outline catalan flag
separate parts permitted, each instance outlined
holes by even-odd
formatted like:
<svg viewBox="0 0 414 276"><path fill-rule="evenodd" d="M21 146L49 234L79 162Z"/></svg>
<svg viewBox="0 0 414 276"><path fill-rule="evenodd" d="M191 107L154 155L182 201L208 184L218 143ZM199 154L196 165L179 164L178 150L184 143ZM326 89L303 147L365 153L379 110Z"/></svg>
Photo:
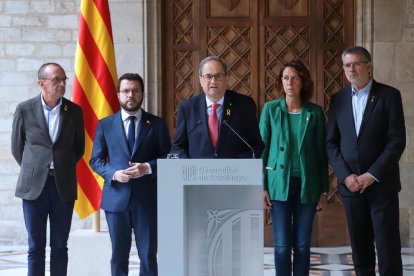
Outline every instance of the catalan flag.
<svg viewBox="0 0 414 276"><path fill-rule="evenodd" d="M111 24L108 0L82 0L79 22L79 32L78 41L76 47L75 70L75 74L73 86L73 101L79 104L82 108L84 113L85 129L85 153L82 160L77 164L78 190L78 199L75 203L75 210L81 219L85 218L100 208L103 179L93 171L89 165L89 161L91 156L95 131L99 119L106 117L119 110L119 105L116 93L116 87L117 75Z"/></svg>

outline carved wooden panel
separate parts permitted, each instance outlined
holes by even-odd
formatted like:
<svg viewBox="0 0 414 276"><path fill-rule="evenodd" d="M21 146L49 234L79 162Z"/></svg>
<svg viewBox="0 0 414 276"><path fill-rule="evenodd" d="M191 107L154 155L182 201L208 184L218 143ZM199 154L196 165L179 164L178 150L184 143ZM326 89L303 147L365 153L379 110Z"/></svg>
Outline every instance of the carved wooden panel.
<svg viewBox="0 0 414 276"><path fill-rule="evenodd" d="M174 34L174 44L187 43L192 43L194 35L193 36L194 30L194 21L193 23L194 18L193 1L189 0L182 0L178 1L172 1L173 6L172 10L173 12L174 24L172 30Z"/></svg>
<svg viewBox="0 0 414 276"><path fill-rule="evenodd" d="M268 16L273 17L309 17L309 0L268 0L266 1ZM313 1L315 0L310 0Z"/></svg>
<svg viewBox="0 0 414 276"><path fill-rule="evenodd" d="M323 10L323 42L326 46L323 55L324 79L324 94L325 98L324 105L327 109L331 95L340 89L346 83L342 69L342 62L341 55L343 49L347 43L345 17L345 1L335 0L331 0L329 1L324 1Z"/></svg>
<svg viewBox="0 0 414 276"><path fill-rule="evenodd" d="M313 21L316 21L314 3L311 6L308 0L266 0L260 1L262 5L259 9L259 18L262 18L262 23L260 27L260 35L262 52L260 58L261 62L260 87L261 94L258 103L260 109L263 107L264 103L281 96L276 90L274 85L275 79L279 73L281 66L285 63L295 59L300 59L312 70L316 66L315 61L315 53L317 50L315 40L315 30Z"/></svg>
<svg viewBox="0 0 414 276"><path fill-rule="evenodd" d="M249 18L251 15L250 0L207 0L207 18L232 18L236 17L241 18Z"/></svg>
<svg viewBox="0 0 414 276"><path fill-rule="evenodd" d="M258 78L258 72L251 70L257 68L258 47L257 42L258 38L257 29L258 20L257 15L257 3L252 0L208 0L205 7L206 12L201 12L200 17L203 21L205 31L201 32L200 43L200 52L202 57L213 55L223 58L229 66L229 78L228 87L238 92L252 97L258 99L258 92L257 88ZM201 5L202 10L204 5Z"/></svg>
<svg viewBox="0 0 414 276"><path fill-rule="evenodd" d="M284 64L294 59L299 59L309 66L311 54L310 53L311 49L310 44L310 27L305 25L301 26L270 26L265 26L265 35L264 39L265 43L264 68L264 102L266 102L281 96L276 90L274 85L274 81L278 74L283 64Z"/></svg>
<svg viewBox="0 0 414 276"><path fill-rule="evenodd" d="M174 60L175 64L174 73L174 82L175 100L174 105L178 105L182 101L193 96L194 95L193 82L193 71L192 56L193 56L191 51L176 51L174 54Z"/></svg>
<svg viewBox="0 0 414 276"><path fill-rule="evenodd" d="M353 31L348 27L353 25L353 13L348 12L353 10L353 1L339 0L324 0L322 3L321 16L323 24L323 39L321 45L324 50L320 55L323 68L323 75L317 87L323 91L323 100L321 104L324 108L325 114L327 115L331 95L336 92L346 84L346 80L342 68L342 59L341 57L343 49L353 44ZM331 169L330 171L330 202L342 203L342 200L338 194L338 190L336 178ZM323 87L319 86L323 83Z"/></svg>
<svg viewBox="0 0 414 276"><path fill-rule="evenodd" d="M345 85L346 80L343 75L341 56L342 50L354 43L354 0L202 0L172 0L163 2L164 34L163 62L164 66L163 115L170 130L171 138L174 134L177 107L180 102L199 93L198 66L200 60L209 55L216 55L224 59L229 65L229 88L252 97L257 104L259 115L264 103L279 96L273 84L282 64L297 58L301 59L309 68L315 84L315 91L312 101L323 106L326 115L331 95ZM334 205L342 202L337 192L335 175L330 171L330 203ZM321 214L315 224L324 224L315 230L318 237L329 235L324 229L329 229Z"/></svg>
<svg viewBox="0 0 414 276"><path fill-rule="evenodd" d="M213 55L218 56L224 59L228 65L230 74L228 83L230 88L243 94L251 96L253 87L252 86L251 63L252 59L251 32L251 27L237 26L215 26L209 27L207 29L207 36L206 34L207 41L206 45L207 51L207 56Z"/></svg>
<svg viewBox="0 0 414 276"><path fill-rule="evenodd" d="M165 88L167 92L163 94L164 98L163 111L164 116L170 131L170 136L173 137L176 120L176 108L180 102L194 95L194 78L195 74L194 59L194 42L196 38L195 23L195 8L193 0L177 0L173 1L168 1L165 7L166 29L167 30L165 39L168 43L164 52L165 63L168 69L165 75Z"/></svg>

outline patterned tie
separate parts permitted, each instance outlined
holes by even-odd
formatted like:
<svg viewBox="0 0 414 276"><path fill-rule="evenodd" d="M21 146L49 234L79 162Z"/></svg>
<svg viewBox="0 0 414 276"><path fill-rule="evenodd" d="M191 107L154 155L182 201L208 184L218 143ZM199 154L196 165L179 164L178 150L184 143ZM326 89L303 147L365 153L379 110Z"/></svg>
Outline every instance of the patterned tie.
<svg viewBox="0 0 414 276"><path fill-rule="evenodd" d="M210 139L213 146L216 147L217 140L218 136L218 120L217 116L216 111L219 106L219 104L215 103L211 105L211 109L208 121L208 124Z"/></svg>
<svg viewBox="0 0 414 276"><path fill-rule="evenodd" d="M127 136L130 152L132 153L134 147L135 141L135 123L134 121L136 117L134 116L130 116L127 118L131 121L130 122L128 130L128 138Z"/></svg>

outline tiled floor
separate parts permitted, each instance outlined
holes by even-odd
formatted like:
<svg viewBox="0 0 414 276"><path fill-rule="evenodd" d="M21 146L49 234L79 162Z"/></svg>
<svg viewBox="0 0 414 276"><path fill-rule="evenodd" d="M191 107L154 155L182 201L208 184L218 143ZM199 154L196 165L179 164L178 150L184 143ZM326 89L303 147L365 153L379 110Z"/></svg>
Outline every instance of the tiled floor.
<svg viewBox="0 0 414 276"><path fill-rule="evenodd" d="M353 271L350 247L336 247L334 248L312 248L311 265L311 270L310 275L333 276L351 276L355 275ZM0 276L23 276L27 275L27 258L26 254L27 248L26 246L0 246ZM414 276L414 249L412 248L402 249L402 256L404 267L404 276ZM275 274L272 248L265 248L264 261L264 276L274 276ZM132 248L131 252L130 265L130 275L138 275L139 263L136 250ZM46 276L51 275L47 271Z"/></svg>

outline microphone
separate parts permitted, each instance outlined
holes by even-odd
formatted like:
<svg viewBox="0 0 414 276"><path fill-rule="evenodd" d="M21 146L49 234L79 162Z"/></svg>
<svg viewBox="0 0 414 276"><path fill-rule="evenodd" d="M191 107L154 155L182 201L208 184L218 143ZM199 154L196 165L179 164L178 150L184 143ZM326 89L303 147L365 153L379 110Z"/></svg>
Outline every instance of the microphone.
<svg viewBox="0 0 414 276"><path fill-rule="evenodd" d="M227 126L241 141L243 141L244 144L248 146L247 147L252 151L252 159L255 159L255 154L254 150L247 141L244 140L232 127L228 124L227 120L223 120L223 124Z"/></svg>

